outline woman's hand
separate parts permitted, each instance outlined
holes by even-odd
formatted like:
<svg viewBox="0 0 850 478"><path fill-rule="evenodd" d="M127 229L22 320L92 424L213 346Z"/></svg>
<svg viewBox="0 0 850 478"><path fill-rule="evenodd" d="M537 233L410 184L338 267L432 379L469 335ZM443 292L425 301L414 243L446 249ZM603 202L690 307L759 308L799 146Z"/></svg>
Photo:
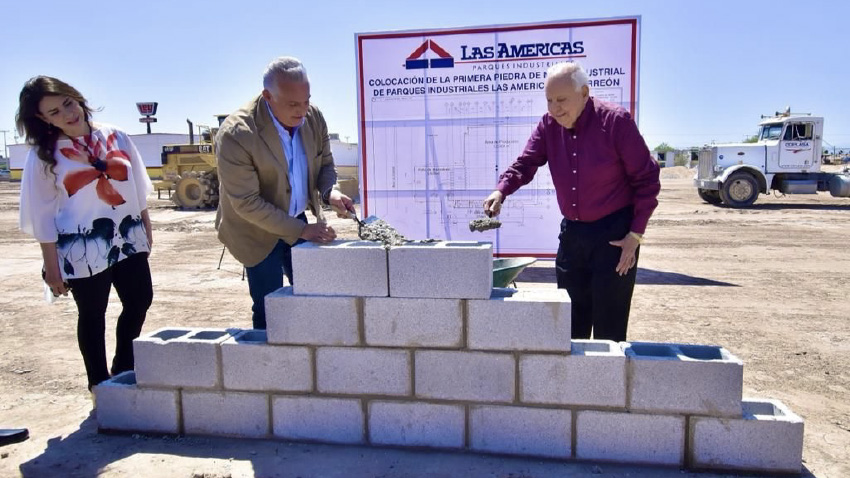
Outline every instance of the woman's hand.
<svg viewBox="0 0 850 478"><path fill-rule="evenodd" d="M67 296L69 290L62 277L59 265L58 256L55 243L40 243L44 262L44 281L50 288L54 296L64 295Z"/></svg>
<svg viewBox="0 0 850 478"><path fill-rule="evenodd" d="M152 251L153 243L152 227L149 214L147 209L144 209L141 214L142 221L145 229L146 237L148 241L149 247Z"/></svg>

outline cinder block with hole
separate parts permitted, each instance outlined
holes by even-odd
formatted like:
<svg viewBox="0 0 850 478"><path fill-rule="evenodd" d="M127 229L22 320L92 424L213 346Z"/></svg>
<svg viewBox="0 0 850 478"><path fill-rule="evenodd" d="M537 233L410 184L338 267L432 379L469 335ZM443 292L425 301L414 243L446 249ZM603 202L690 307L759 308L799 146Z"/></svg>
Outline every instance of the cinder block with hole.
<svg viewBox="0 0 850 478"><path fill-rule="evenodd" d="M410 364L410 353L405 350L362 348L320 347L316 350L316 370L317 390L322 393L381 395L403 396L412 394L412 386Z"/></svg>
<svg viewBox="0 0 850 478"><path fill-rule="evenodd" d="M294 285L294 294L302 295L358 296L362 297L381 296L385 297L389 295L387 266L387 252L381 243L370 241L347 241L337 240L327 244L321 244L306 242L292 248L292 261Z"/></svg>
<svg viewBox="0 0 850 478"><path fill-rule="evenodd" d="M626 358L618 343L606 340L572 340L571 355L523 355L520 359L520 402L581 406L595 408L615 408L624 410L626 406Z"/></svg>
<svg viewBox="0 0 850 478"><path fill-rule="evenodd" d="M181 328L163 328L133 340L135 362L136 380L139 385L144 387L217 388L221 386L219 362L220 345L232 335L223 329Z"/></svg>
<svg viewBox="0 0 850 478"><path fill-rule="evenodd" d="M266 296L265 301L267 328L267 339L269 344L296 345L327 345L350 346L359 344L357 297L333 297L294 295L291 287L284 287Z"/></svg>
<svg viewBox="0 0 850 478"><path fill-rule="evenodd" d="M333 443L355 444L364 443L365 435L363 407L359 399L324 398L303 396L272 396L273 436L285 439L315 441Z"/></svg>
<svg viewBox="0 0 850 478"><path fill-rule="evenodd" d="M364 298L364 309L365 339L368 346L459 348L462 344L462 301L457 299L414 298Z"/></svg>
<svg viewBox="0 0 850 478"><path fill-rule="evenodd" d="M212 435L259 438L269 436L269 396L265 394L241 392L197 391L183 390L182 395L182 405L184 428L185 434Z"/></svg>
<svg viewBox="0 0 850 478"><path fill-rule="evenodd" d="M576 415L576 458L582 460L663 465L683 465L684 456L685 417L628 413L579 410Z"/></svg>
<svg viewBox="0 0 850 478"><path fill-rule="evenodd" d="M516 369L513 355L504 353L444 351L425 351L415 351L415 394L420 398L488 402L510 402L514 400L516 383L515 376Z"/></svg>
<svg viewBox="0 0 850 478"><path fill-rule="evenodd" d="M176 434L180 432L178 415L178 391L174 389L146 389L137 387L135 372L127 371L97 385L93 389L96 399L96 413L99 429L140 432L150 432Z"/></svg>
<svg viewBox="0 0 850 478"><path fill-rule="evenodd" d="M498 288L492 290L491 296L486 300L468 300L468 348L474 350L504 350L566 352L570 352L571 324L571 303L567 292L562 289L522 289Z"/></svg>
<svg viewBox="0 0 850 478"><path fill-rule="evenodd" d="M741 419L705 417L690 417L690 437L691 441L690 460L692 467L702 469L757 470L765 472L799 474L802 470L802 458L804 423L802 419L777 400L759 399L744 399L743 404L743 415Z"/></svg>
<svg viewBox="0 0 850 478"><path fill-rule="evenodd" d="M742 416L743 362L725 349L717 346L634 342L621 344L626 355L629 378L629 410L643 412L691 414L733 418Z"/></svg>
<svg viewBox="0 0 850 478"><path fill-rule="evenodd" d="M369 404L369 426L370 442L375 444L407 446L422 446L440 448L463 448L465 439L465 414L463 405L435 404L416 402L394 402L374 401Z"/></svg>
<svg viewBox="0 0 850 478"><path fill-rule="evenodd" d="M505 406L470 406L470 445L472 449L488 452L547 457L566 458L571 457L571 411Z"/></svg>
<svg viewBox="0 0 850 478"><path fill-rule="evenodd" d="M492 243L486 242L458 241L441 241L426 243L412 243L390 248L388 255L389 261L390 297L446 298L463 299L488 299L491 293L493 264Z"/></svg>
<svg viewBox="0 0 850 478"><path fill-rule="evenodd" d="M261 391L309 391L313 389L311 359L308 347L294 346L268 345L265 330L244 330L225 341L221 344L223 387L230 390Z"/></svg>

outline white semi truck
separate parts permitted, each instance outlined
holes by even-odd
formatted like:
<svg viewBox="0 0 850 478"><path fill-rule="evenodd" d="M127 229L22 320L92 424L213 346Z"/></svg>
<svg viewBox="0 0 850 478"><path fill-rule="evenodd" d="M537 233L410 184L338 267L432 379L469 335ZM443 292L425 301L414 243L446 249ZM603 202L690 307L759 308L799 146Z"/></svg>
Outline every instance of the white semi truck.
<svg viewBox="0 0 850 478"><path fill-rule="evenodd" d="M759 126L758 140L754 143L719 144L703 147L699 152L698 171L694 181L700 197L710 204L724 204L731 207L744 207L752 205L760 193L766 194L775 191L786 194L815 194L819 191L829 191L834 197L850 197L850 172L846 169L841 173L821 172L823 118L800 114L793 114L787 110L762 121Z"/></svg>

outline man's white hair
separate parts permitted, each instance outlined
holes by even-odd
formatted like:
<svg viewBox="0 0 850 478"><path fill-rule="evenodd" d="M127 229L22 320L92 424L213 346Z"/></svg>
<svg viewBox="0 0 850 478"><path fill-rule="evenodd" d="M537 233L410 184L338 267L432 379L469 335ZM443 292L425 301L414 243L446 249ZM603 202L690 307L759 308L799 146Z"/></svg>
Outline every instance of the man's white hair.
<svg viewBox="0 0 850 478"><path fill-rule="evenodd" d="M581 91L582 87L588 85L588 76L581 66L581 65L575 62L562 62L550 66L547 71L547 80L554 78L566 78L571 81L576 91Z"/></svg>
<svg viewBox="0 0 850 478"><path fill-rule="evenodd" d="M274 59L267 67L263 76L263 85L266 90L276 93L277 82L309 82L306 71L306 69L298 58L284 56Z"/></svg>

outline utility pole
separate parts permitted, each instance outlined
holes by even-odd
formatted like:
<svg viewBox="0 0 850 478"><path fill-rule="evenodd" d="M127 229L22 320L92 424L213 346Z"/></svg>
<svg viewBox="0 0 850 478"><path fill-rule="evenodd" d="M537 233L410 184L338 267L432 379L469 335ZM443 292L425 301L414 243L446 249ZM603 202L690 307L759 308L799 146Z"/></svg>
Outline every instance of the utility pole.
<svg viewBox="0 0 850 478"><path fill-rule="evenodd" d="M8 151L6 139L6 133L11 132L8 130L0 130L3 134L3 140L4 144L3 155L6 158L8 158Z"/></svg>

